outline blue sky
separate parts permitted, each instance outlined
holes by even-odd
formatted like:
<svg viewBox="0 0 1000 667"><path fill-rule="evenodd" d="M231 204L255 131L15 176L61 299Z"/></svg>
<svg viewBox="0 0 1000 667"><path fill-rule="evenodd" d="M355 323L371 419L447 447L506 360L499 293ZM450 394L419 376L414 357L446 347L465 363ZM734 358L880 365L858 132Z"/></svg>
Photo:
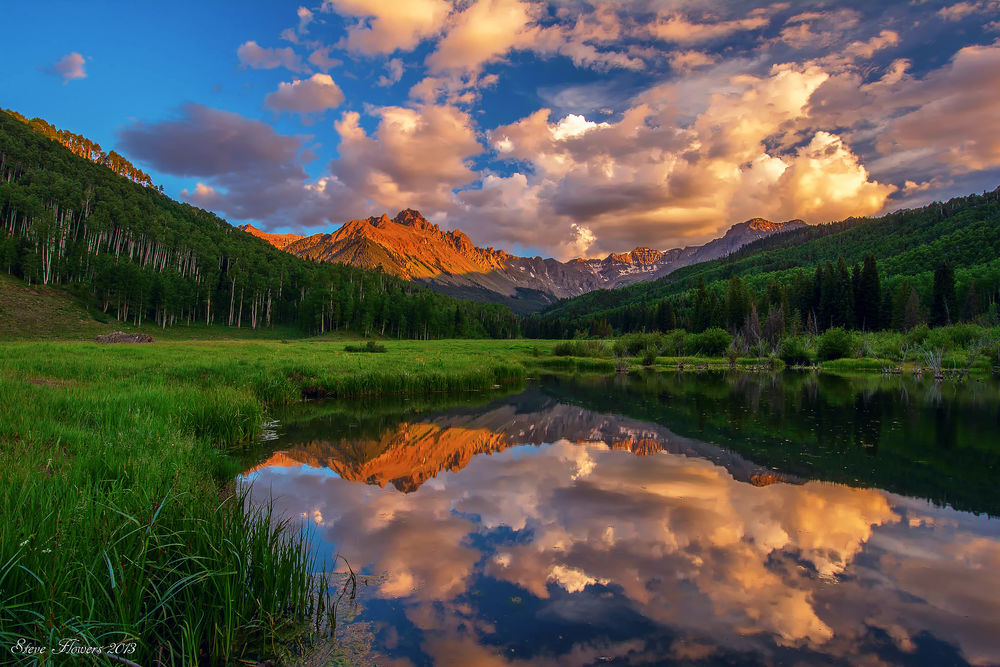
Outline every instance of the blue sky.
<svg viewBox="0 0 1000 667"><path fill-rule="evenodd" d="M462 228L478 244L563 258L598 255L644 245L663 249L705 241L746 217L803 218L813 223L918 205L934 199L994 188L1000 183L1000 0L884 2L755 2L744 0L641 0L611 3L576 0L325 0L319 4L259 2L91 3L6 3L5 23L13 28L0 83L0 105L85 135L133 159L175 198L275 231L323 232L348 219L413 207L447 228Z"/></svg>

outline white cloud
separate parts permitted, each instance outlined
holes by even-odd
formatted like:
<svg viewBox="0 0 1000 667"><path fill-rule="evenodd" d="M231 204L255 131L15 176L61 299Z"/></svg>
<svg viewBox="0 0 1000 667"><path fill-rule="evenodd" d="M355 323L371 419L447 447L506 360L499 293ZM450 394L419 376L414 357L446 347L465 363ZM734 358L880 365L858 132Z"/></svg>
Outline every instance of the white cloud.
<svg viewBox="0 0 1000 667"><path fill-rule="evenodd" d="M671 67L681 72L685 72L702 67L715 64L718 59L715 55L701 51L695 50L684 50L680 51L672 51L668 57Z"/></svg>
<svg viewBox="0 0 1000 667"><path fill-rule="evenodd" d="M477 71L485 64L502 58L512 49L528 47L536 33L532 27L538 7L523 0L477 0L449 20L445 36L439 41L436 49L427 59L427 64L433 72L454 70L465 71Z"/></svg>
<svg viewBox="0 0 1000 667"><path fill-rule="evenodd" d="M445 105L422 105L416 108L384 107L373 110L380 122L371 136L360 126L360 115L356 112L345 112L335 126L340 136L339 158L331 164L332 173L362 196L389 211L413 206L428 214L447 212L454 206L453 190L474 180L476 176L467 161L482 151L469 115L460 109Z"/></svg>
<svg viewBox="0 0 1000 667"><path fill-rule="evenodd" d="M879 211L894 188L875 182L841 137L825 132L813 132L810 143L798 149L780 149L795 136L798 124L807 123L810 97L829 77L819 66L782 65L763 77L731 76L731 91L711 93L689 120L683 120L673 102L678 90L668 84L647 92L615 122L597 122L573 113L554 121L546 109L488 133L498 157L530 165L530 171L505 178L487 177L480 192L468 191L461 195L467 207L459 224L477 238L483 233L495 242L526 244L532 231L530 225L511 225L508 215L496 223L499 208L510 205L514 189L538 208L532 211L517 205L519 218L546 221L545 230L536 230L541 245L565 258L578 246L568 242L580 226L587 229L587 251L592 255L644 245L663 249L703 241L740 220L758 215L775 219L802 217L815 222Z"/></svg>
<svg viewBox="0 0 1000 667"><path fill-rule="evenodd" d="M333 47L326 46L317 48L310 53L308 60L310 64L323 71L326 72L342 64L340 60L330 57L330 53Z"/></svg>
<svg viewBox="0 0 1000 667"><path fill-rule="evenodd" d="M280 83L278 90L268 94L265 99L265 105L269 108L276 111L289 111L303 113L317 112L337 107L344 101L344 95L339 87L328 74L317 73L308 79Z"/></svg>
<svg viewBox="0 0 1000 667"><path fill-rule="evenodd" d="M85 63L84 57L79 52L72 52L63 56L58 60L52 63L43 70L48 73L61 78L64 85L72 80L86 78Z"/></svg>
<svg viewBox="0 0 1000 667"><path fill-rule="evenodd" d="M723 38L739 32L758 30L769 25L770 19L765 16L751 16L744 18L726 21L710 22L704 22L692 21L678 12L673 12L659 15L656 21L650 24L648 28L651 36L664 41L680 44L695 44Z"/></svg>
<svg viewBox="0 0 1000 667"><path fill-rule="evenodd" d="M378 78L377 85L384 87L389 87L401 80L404 68L402 60L398 58L391 58L386 64L387 73Z"/></svg>
<svg viewBox="0 0 1000 667"><path fill-rule="evenodd" d="M451 9L450 3L444 0L323 0L322 11L335 12L344 16L358 18L357 22L349 27L345 46L349 49L368 54L385 54L412 50L422 41L439 33Z"/></svg>
<svg viewBox="0 0 1000 667"><path fill-rule="evenodd" d="M960 21L971 15L985 11L1000 9L1000 2L992 1L981 1L977 2L967 1L963 1L948 6L941 9L937 12L938 16L948 21Z"/></svg>
<svg viewBox="0 0 1000 667"><path fill-rule="evenodd" d="M297 10L298 21L297 32L301 34L307 32L307 27L314 20L314 15L312 11L306 7L300 6Z"/></svg>
<svg viewBox="0 0 1000 667"><path fill-rule="evenodd" d="M254 41L247 41L238 47L237 54L242 66L257 69L271 69L282 67L293 72L307 71L299 56L291 47L275 48L263 48Z"/></svg>

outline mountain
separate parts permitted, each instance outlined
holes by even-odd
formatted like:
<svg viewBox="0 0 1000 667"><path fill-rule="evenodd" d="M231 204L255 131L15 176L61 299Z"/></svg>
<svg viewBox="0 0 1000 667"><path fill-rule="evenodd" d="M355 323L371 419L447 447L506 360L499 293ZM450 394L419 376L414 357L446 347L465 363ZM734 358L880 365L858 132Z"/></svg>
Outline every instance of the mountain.
<svg viewBox="0 0 1000 667"><path fill-rule="evenodd" d="M684 266L724 256L756 240L805 226L800 220L776 223L757 218L734 226L722 237L704 245L663 251L640 247L626 253L613 253L602 259L576 259L564 262L549 258L515 256L498 249L476 247L466 234L458 230L444 231L413 209L405 209L390 219L387 215L346 222L334 232L303 237L269 234L248 225L240 228L292 254L319 262L347 264L372 269L381 267L386 273L422 284L440 293L471 300L504 304L521 313L536 311L560 299L657 278Z"/></svg>
<svg viewBox="0 0 1000 667"><path fill-rule="evenodd" d="M259 229L249 224L237 226L237 229L248 233L267 242L279 250L283 250L290 244L303 238L304 236L292 233L284 234L272 234Z"/></svg>
<svg viewBox="0 0 1000 667"><path fill-rule="evenodd" d="M726 236L703 246L707 255L716 255L711 261L692 262L652 281L589 294L557 303L524 325L525 335L562 338L605 322L616 332L660 329L664 321L697 332L706 325L740 329L726 307L754 304L762 323L770 307L781 308L788 326L808 329L810 314L820 330L832 325L823 293L836 293L845 281L847 312L836 325L869 329L900 327L899 319L909 302L913 305L910 319L927 322L933 300L934 271L946 261L954 269L956 309L947 317L952 321L971 320L979 316L995 319L1000 303L1000 189L870 218L852 218L822 225L796 226L782 234L768 233L768 222L755 219L733 227ZM877 265L878 277L871 286L872 294L855 293L851 281L859 277L866 255ZM874 302L878 322L860 321L854 310L863 301ZM703 316L695 316L700 294ZM751 235L760 233L761 237L746 243Z"/></svg>
<svg viewBox="0 0 1000 667"><path fill-rule="evenodd" d="M501 306L459 301L398 278L360 267L309 262L272 247L277 239L257 239L211 213L167 198L124 160L101 159L95 143L36 120L30 121L9 113L0 113L0 268L31 285L69 285L88 307L118 321L163 326L198 323L209 325L256 328L282 324L296 325L309 332L340 330L405 338L472 337L509 337L518 334L515 315Z"/></svg>

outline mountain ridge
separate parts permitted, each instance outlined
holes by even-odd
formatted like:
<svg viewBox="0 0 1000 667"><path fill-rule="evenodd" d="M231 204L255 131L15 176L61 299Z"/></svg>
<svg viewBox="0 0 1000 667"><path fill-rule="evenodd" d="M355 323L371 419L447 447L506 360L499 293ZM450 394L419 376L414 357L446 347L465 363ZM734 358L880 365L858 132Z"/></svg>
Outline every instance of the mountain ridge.
<svg viewBox="0 0 1000 667"><path fill-rule="evenodd" d="M777 223L759 217L733 225L724 235L703 245L661 250L640 246L628 252L610 253L604 258L576 258L564 262L551 258L517 256L495 248L477 246L459 229L445 231L415 210L406 208L390 219L386 214L347 221L334 231L306 236L295 234L270 234L247 224L238 228L267 241L276 247L299 257L319 262L348 264L371 269L379 268L392 275L419 283L441 293L471 300L502 303L521 313L537 311L558 300L577 296L599 289L616 288L659 278L680 267L725 256L756 240L806 226L800 219Z"/></svg>

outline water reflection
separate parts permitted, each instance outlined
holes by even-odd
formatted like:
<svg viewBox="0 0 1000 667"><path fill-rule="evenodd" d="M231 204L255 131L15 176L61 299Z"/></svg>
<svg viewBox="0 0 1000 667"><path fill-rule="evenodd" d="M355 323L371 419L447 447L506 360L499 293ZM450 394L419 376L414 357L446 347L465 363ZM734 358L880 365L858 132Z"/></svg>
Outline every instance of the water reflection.
<svg viewBox="0 0 1000 667"><path fill-rule="evenodd" d="M818 416L825 410L801 395L825 401L823 387L776 387L761 380L724 391L714 378L704 387L681 391L649 378L626 385L549 383L479 407L439 411L408 407L393 421L386 412L328 405L320 418L287 422L279 451L248 473L258 497L273 493L279 512L309 518L323 556L338 553L373 575L363 617L374 624L380 664L440 664L471 665L702 662L897 664L1000 663L1000 522L873 488L855 488L764 467L730 450L689 436L727 427L751 442L761 418L815 433L789 414ZM859 394L837 398L855 414L845 426L867 453L880 440L893 442L900 423L881 407L878 388L858 403ZM627 417L656 407L656 421ZM759 443L746 446L750 454L770 451ZM710 413L700 411L707 396L715 396Z"/></svg>

